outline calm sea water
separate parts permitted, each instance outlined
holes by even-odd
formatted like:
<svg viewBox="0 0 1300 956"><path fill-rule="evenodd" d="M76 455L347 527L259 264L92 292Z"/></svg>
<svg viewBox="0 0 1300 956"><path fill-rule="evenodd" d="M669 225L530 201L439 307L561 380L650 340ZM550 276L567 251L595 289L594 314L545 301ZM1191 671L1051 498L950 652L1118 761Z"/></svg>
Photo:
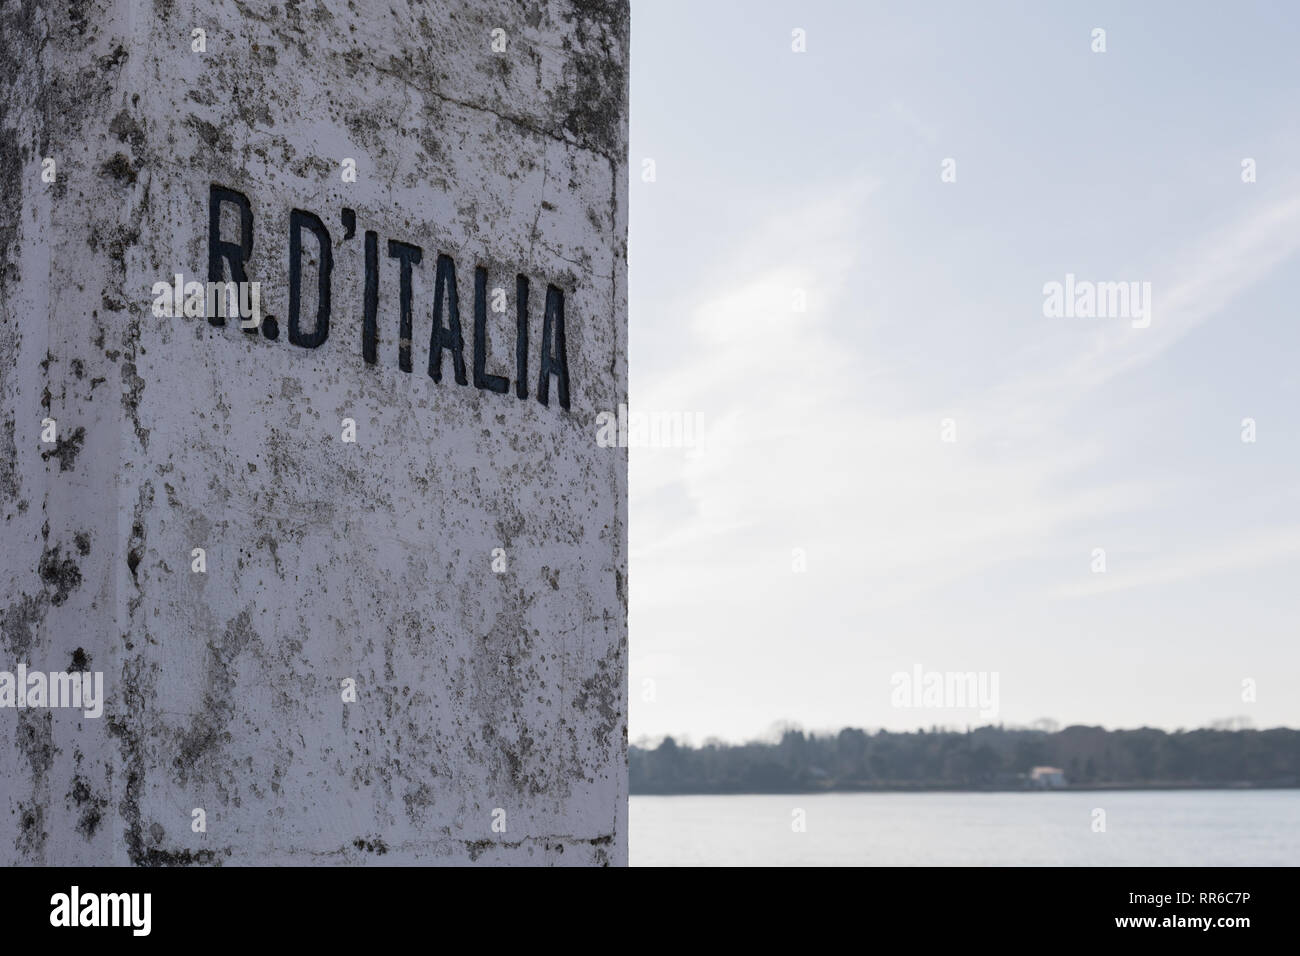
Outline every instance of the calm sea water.
<svg viewBox="0 0 1300 956"><path fill-rule="evenodd" d="M1300 865L1300 791L1203 791L1123 791L1032 793L887 793L751 796L633 796L630 800L630 861L632 865L887 865L1022 865L1119 866L1164 865L1213 866ZM1093 832L1094 809L1105 810L1105 832ZM806 832L792 831L795 809L804 810Z"/></svg>

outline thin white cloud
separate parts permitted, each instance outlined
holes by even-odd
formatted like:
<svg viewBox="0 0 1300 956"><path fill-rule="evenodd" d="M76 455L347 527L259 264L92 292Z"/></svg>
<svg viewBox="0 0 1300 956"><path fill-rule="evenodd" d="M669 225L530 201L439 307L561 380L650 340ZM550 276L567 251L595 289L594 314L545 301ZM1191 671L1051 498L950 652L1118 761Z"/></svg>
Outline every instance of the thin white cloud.
<svg viewBox="0 0 1300 956"><path fill-rule="evenodd" d="M1021 383L1021 387L1035 392L1068 393L1063 384L1079 389L1096 389L1119 375L1151 362L1221 310L1244 291L1270 275L1281 264L1300 252L1300 185L1291 186L1284 201L1263 203L1216 232L1183 249L1171 263L1157 272L1152 280L1152 320L1149 328L1135 328L1126 320L1098 320L1092 348L1077 355L1065 368L1051 368L1035 378ZM1107 280L1141 280L1142 275L1110 276Z"/></svg>

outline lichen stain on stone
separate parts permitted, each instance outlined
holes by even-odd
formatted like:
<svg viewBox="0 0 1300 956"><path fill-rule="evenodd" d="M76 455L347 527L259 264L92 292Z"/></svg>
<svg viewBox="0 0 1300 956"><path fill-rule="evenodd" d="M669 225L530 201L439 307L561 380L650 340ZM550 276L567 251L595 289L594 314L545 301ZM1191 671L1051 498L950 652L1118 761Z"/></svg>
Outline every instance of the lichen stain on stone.
<svg viewBox="0 0 1300 956"><path fill-rule="evenodd" d="M154 501L153 483L146 481L139 490L137 503L134 510L130 537L126 543L126 558L128 569L138 590L140 585L139 576L139 568L145 554L146 542L146 516ZM128 611L132 616L144 597L138 593L128 601Z"/></svg>
<svg viewBox="0 0 1300 956"><path fill-rule="evenodd" d="M141 426L139 416L139 406L142 394L146 385L145 379L138 374L136 364L132 361L124 362L120 371L121 380L124 387L122 398L122 405L131 417L134 431L143 449L147 449L150 430Z"/></svg>
<svg viewBox="0 0 1300 956"><path fill-rule="evenodd" d="M201 711L192 718L189 726L179 737L172 765L176 770L179 784L186 785L190 775L209 752L217 749L230 739L226 728L234 713L236 682L234 671L235 659L252 643L260 641L251 623L251 610L245 609L229 622L217 643L208 643Z"/></svg>
<svg viewBox="0 0 1300 956"><path fill-rule="evenodd" d="M20 492L17 469L18 458L15 442L15 432L16 422L13 415L5 416L0 426L0 501L11 501L18 497ZM0 394L4 393L6 376L4 368L0 365ZM16 349L6 349L6 337L0 334L0 353L11 351L16 353ZM0 263L0 271L4 267Z"/></svg>
<svg viewBox="0 0 1300 956"><path fill-rule="evenodd" d="M626 69L629 29L629 12L627 3L609 3L604 0L570 0L570 12L561 12L560 17L575 24L576 49L566 34L563 43L567 53L563 74L566 86L548 94L553 115L560 117L563 127L583 142L591 144L607 157L615 157L621 147L623 135L622 124L626 111L627 74Z"/></svg>
<svg viewBox="0 0 1300 956"><path fill-rule="evenodd" d="M53 762L55 750L52 735L52 713L48 710L40 712L24 711L19 717L19 748L26 756L33 773L34 780L41 781Z"/></svg>
<svg viewBox="0 0 1300 956"><path fill-rule="evenodd" d="M359 837L353 841L353 846L357 849L365 852L377 854L382 856L388 852L389 848L382 838L377 837L370 839Z"/></svg>
<svg viewBox="0 0 1300 956"><path fill-rule="evenodd" d="M76 459L82 447L86 435L85 428L79 426L69 435L57 436L54 449L42 452L42 460L56 458L59 463L59 471L63 472L72 470Z"/></svg>
<svg viewBox="0 0 1300 956"><path fill-rule="evenodd" d="M39 627L48 604L47 595L31 596L23 594L17 600L0 611L0 637L9 656L18 659L23 659L28 656L32 643L34 630Z"/></svg>
<svg viewBox="0 0 1300 956"><path fill-rule="evenodd" d="M72 590L80 585L82 577L79 567L72 556L63 556L60 547L55 547L44 550L38 566L38 574L47 587L47 594L53 589L50 600L53 605L58 606L63 604Z"/></svg>
<svg viewBox="0 0 1300 956"><path fill-rule="evenodd" d="M33 803L20 806L20 833L15 847L30 861L39 861L44 853L48 834L45 829L46 817L45 807L37 801L40 794L46 789L48 773L54 761L56 750L53 740L51 711L46 710L40 714L30 711L19 711L16 723L18 749L24 754L31 769L30 779Z"/></svg>
<svg viewBox="0 0 1300 956"><path fill-rule="evenodd" d="M4 291L10 283L16 282L19 277L18 256L13 252L20 228L20 221L17 211L23 208L22 193L25 177L22 170L23 160L16 131L9 128L0 129L0 180L6 184L6 209L0 216L0 291ZM4 107L2 115L8 120L9 110Z"/></svg>
<svg viewBox="0 0 1300 956"><path fill-rule="evenodd" d="M213 150L224 152L229 151L231 147L229 135L220 130L214 125L191 113L186 122L197 132L200 140Z"/></svg>
<svg viewBox="0 0 1300 956"><path fill-rule="evenodd" d="M137 182L137 170L133 167L129 158L124 153L118 152L101 166L101 174L128 184L133 184Z"/></svg>
<svg viewBox="0 0 1300 956"><path fill-rule="evenodd" d="M144 130L131 116L127 110L123 109L119 111L110 124L109 131L117 137L120 143L128 143L135 149L140 149L144 144L146 139Z"/></svg>
<svg viewBox="0 0 1300 956"><path fill-rule="evenodd" d="M611 744L610 736L623 716L623 691L626 678L621 665L623 654L621 646L610 649L597 665L597 672L582 682L579 692L575 695L574 704L579 710L598 714L600 718L593 729L594 737L605 746Z"/></svg>
<svg viewBox="0 0 1300 956"><path fill-rule="evenodd" d="M108 800L101 795L95 793L86 779L79 774L74 777L71 790L67 796L69 803L79 814L76 830L88 841L92 839L101 825L104 810L108 807Z"/></svg>
<svg viewBox="0 0 1300 956"><path fill-rule="evenodd" d="M276 573L283 581L284 577L284 571L279 554L278 548L279 542L273 535L268 533L261 536L256 542L258 547L266 547L270 552L273 560Z"/></svg>
<svg viewBox="0 0 1300 956"><path fill-rule="evenodd" d="M421 783L417 786L408 789L403 798L408 819L412 825L418 826L429 809L436 805L433 792L426 783Z"/></svg>
<svg viewBox="0 0 1300 956"><path fill-rule="evenodd" d="M39 803L34 801L30 803L18 803L19 825L19 832L15 842L15 848L27 860L37 862L41 859L48 836L44 829L44 807Z"/></svg>

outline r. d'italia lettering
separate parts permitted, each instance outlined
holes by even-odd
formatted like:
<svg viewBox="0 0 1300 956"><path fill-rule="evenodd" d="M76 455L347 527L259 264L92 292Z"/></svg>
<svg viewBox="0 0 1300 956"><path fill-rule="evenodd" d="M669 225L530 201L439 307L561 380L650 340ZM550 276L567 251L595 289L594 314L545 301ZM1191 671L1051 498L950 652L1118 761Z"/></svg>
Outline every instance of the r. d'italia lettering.
<svg viewBox="0 0 1300 956"><path fill-rule="evenodd" d="M572 383L568 362L564 291L553 283L545 285L535 382L529 378L530 278L515 274L514 349L504 323L490 322L488 269L475 263L468 276L447 253L436 251L430 256L417 245L391 238L382 243L376 230L364 230L360 242L352 238L358 234L356 210L342 210L343 234L336 244L325 221L310 210L292 209L287 240L289 285L287 325L289 345L314 350L342 331L332 315L332 283L336 264L342 255L354 255L363 261L362 320L355 329L343 324L349 333L357 335L359 356L366 365L378 365L391 354L400 370L411 374L418 363L435 383L451 382L508 396L512 376L490 372L489 364L499 372L509 368L512 350L514 394L519 401L533 396L542 406L549 406L553 393L561 409L569 411ZM227 271L234 282L245 283L253 246L254 215L249 198L235 190L215 184L210 189L208 211L208 278L211 283L224 282ZM395 270L398 294L395 310L382 315L378 298L380 268ZM433 289L432 302L414 302L413 269L433 271L424 287ZM473 285L472 312L462 317L459 283L469 277ZM244 331L278 340L279 322L269 319ZM222 236L222 206L229 206L239 231L234 236ZM316 283L303 287L303 261L310 254L315 263ZM427 342L426 362L415 362L414 351ZM467 325L472 328L472 351L466 361ZM214 326L225 324L221 317L209 317Z"/></svg>

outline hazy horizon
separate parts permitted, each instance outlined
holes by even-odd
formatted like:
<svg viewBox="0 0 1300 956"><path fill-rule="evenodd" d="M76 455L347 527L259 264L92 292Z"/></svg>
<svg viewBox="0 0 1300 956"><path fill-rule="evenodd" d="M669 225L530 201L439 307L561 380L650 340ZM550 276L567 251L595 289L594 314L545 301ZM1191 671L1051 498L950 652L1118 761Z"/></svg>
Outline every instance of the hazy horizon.
<svg viewBox="0 0 1300 956"><path fill-rule="evenodd" d="M755 743L776 743L786 730L795 730L820 737L833 736L846 729L860 730L871 735L884 731L891 733L943 732L962 733L985 727L1000 727L1006 730L1032 730L1054 733L1076 725L1109 731L1157 730L1169 734L1202 730L1243 731L1295 730L1300 728L1284 725L1225 727L1210 726L1214 721L1194 726L1162 727L1149 724L1130 726L1108 726L1103 724L1082 722L1068 724L1052 721L1056 726L1052 729L1033 725L1042 721L1024 724L1000 723L973 723L969 725L947 725L939 723L902 729L880 726L805 727L793 722L776 721L761 731L736 738L728 738L713 734L697 735L689 733L666 733L629 738L629 745L643 749L658 745L666 737L671 737L679 745L696 748L715 743L737 746Z"/></svg>

